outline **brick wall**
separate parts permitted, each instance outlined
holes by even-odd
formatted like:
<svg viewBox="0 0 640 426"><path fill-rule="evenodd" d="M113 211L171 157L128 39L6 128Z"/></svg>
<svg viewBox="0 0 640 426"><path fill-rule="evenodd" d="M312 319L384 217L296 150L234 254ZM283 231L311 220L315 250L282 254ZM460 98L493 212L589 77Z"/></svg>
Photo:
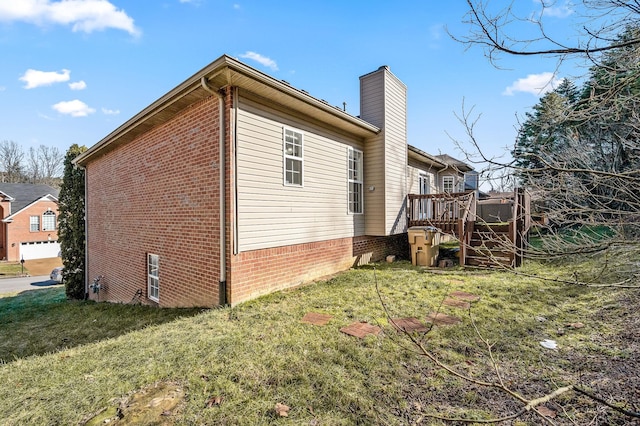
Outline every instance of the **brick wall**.
<svg viewBox="0 0 640 426"><path fill-rule="evenodd" d="M56 213L56 222L57 224L58 207L56 202L44 200L35 203L23 210L13 218L13 222L7 224L7 260L12 261L20 260L20 242L47 241L58 241L57 230L43 231L43 213L50 209ZM30 216L40 216L40 231L34 232L30 232Z"/></svg>
<svg viewBox="0 0 640 426"><path fill-rule="evenodd" d="M212 306L218 304L219 270L219 129L218 100L212 96L187 108L174 118L142 135L135 140L91 161L86 168L88 188L87 210L88 230L88 276L90 283L97 275L104 275L103 283L107 288L98 294L100 301L130 302L138 290L142 290L141 302L153 304L147 297L146 253L159 254L160 306ZM90 293L91 298L96 299L96 295Z"/></svg>
<svg viewBox="0 0 640 426"><path fill-rule="evenodd" d="M338 239L244 252L232 257L233 279L229 282L230 298L229 303L234 304L282 289L296 286L324 276L346 270L353 266L381 260L391 253L401 258L406 258L410 253L406 233L387 237L372 237L364 236Z"/></svg>

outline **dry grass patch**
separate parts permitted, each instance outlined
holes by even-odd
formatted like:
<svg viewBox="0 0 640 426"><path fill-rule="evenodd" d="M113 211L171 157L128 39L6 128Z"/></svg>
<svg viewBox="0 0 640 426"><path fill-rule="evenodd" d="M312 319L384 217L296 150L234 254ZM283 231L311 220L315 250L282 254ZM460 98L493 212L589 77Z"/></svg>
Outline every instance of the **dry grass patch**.
<svg viewBox="0 0 640 426"><path fill-rule="evenodd" d="M53 353L21 358L0 367L0 416L8 424L76 424L100 410L117 406L128 394L160 382L179 382L185 389L185 404L170 420L176 424L408 424L421 420L427 424L437 424L424 415L435 412L486 418L503 414L514 407L505 396L473 387L452 378L415 353L408 341L389 324L375 289L374 269L365 266L316 284L267 296L232 308L217 309L109 337ZM466 310L442 304L454 290L480 295L481 299L472 303L471 313L483 336L493 342L507 381L528 397L551 391L561 384L578 381L586 372L575 360L591 356L626 356L626 361L638 364L638 354L631 351L626 326L638 316L620 302L636 296L632 291L588 288L546 283L503 273L469 273L455 268L438 274L403 263L379 265L375 274L392 318L416 318L424 322L431 311L458 316L463 321L456 326L434 327L424 335L425 343L440 359L477 377L487 377L492 373ZM599 417L614 425L620 417L574 395L563 399L567 414L559 411L559 424ZM384 328L382 334L357 339L338 330L354 322L364 322ZM319 326L301 322L307 312L332 315L327 325ZM547 338L558 341L559 350L543 349L538 342ZM111 305L92 305L80 315L91 316ZM122 306L118 316L136 316L135 307ZM290 408L285 418L275 408L277 403ZM601 369L598 374L619 382L620 378ZM564 324L582 322L586 327L568 329ZM534 425L539 419L528 417L522 420ZM595 376L590 383L604 383ZM100 327L110 328L107 320Z"/></svg>

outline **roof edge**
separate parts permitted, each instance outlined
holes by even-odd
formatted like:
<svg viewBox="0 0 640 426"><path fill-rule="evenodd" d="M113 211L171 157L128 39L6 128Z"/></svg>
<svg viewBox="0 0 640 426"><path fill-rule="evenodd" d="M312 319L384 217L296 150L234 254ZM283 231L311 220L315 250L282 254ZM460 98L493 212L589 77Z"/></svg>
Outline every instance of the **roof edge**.
<svg viewBox="0 0 640 426"><path fill-rule="evenodd" d="M232 84L230 74L223 71L227 70L241 74L255 81L270 87L341 119L348 123L374 135L379 133L382 129L358 117L353 116L280 80L268 75L225 54L200 70L142 110L73 160L74 164L84 166L95 156L126 135L127 133L189 94L201 88L201 81L204 77L208 81L217 76L223 75L226 83L218 88Z"/></svg>

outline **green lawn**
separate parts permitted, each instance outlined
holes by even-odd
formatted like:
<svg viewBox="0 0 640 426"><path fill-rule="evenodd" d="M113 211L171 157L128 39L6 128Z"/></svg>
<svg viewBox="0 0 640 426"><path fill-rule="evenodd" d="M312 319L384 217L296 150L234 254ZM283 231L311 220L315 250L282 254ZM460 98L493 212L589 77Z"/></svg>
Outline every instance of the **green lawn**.
<svg viewBox="0 0 640 426"><path fill-rule="evenodd" d="M0 419L7 425L83 424L97 413L113 413L120 402L131 401L135 392L170 383L180 388L185 396L181 403L154 420L162 424L287 424L322 425L439 423L426 415L473 416L478 419L504 415L517 407L504 395L469 385L439 370L389 325L375 287L377 279L383 299L393 317L415 317L424 321L429 312L439 311L460 317L460 325L433 328L423 338L426 347L445 362L475 377L491 378L491 366L472 324L472 318L482 336L492 342L505 382L528 398L538 397L564 384L591 377L594 359L638 359L619 339L635 312L629 313L621 301L637 301L637 290L596 289L548 283L498 272L487 273L452 269L436 273L401 263L353 269L328 280L294 290L277 293L238 306L198 312L191 310L161 310L135 306L64 301L63 289L42 290L0 300L0 357L5 361L0 367ZM569 418L581 425L598 415L601 423L621 422L621 417L573 394L559 398L566 411L553 404L560 424L569 424ZM340 328L359 320L383 327L381 335L358 339L340 332ZM442 301L456 289L476 294L482 298L468 310L443 306ZM307 311L329 314L333 317L325 327L300 322ZM544 349L538 342L550 338L558 341L558 350ZM280 417L274 407L279 403L291 407L287 417ZM522 418L523 424L539 424L540 419L530 414ZM608 384L625 387L623 380L610 375ZM585 323L583 328L567 328L566 323ZM530 267L528 271L536 274L544 268ZM126 415L118 424L132 419Z"/></svg>
<svg viewBox="0 0 640 426"><path fill-rule="evenodd" d="M0 277L5 276L18 276L19 274L29 272L22 268L21 262L0 262Z"/></svg>

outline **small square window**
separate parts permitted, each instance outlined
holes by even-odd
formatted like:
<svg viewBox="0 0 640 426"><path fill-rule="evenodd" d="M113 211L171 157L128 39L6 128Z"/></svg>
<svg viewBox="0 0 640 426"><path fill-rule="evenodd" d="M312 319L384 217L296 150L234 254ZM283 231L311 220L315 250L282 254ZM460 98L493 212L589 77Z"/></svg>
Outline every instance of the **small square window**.
<svg viewBox="0 0 640 426"><path fill-rule="evenodd" d="M442 180L443 184L443 192L448 193L454 193L455 191L455 180L454 176L443 176Z"/></svg>

